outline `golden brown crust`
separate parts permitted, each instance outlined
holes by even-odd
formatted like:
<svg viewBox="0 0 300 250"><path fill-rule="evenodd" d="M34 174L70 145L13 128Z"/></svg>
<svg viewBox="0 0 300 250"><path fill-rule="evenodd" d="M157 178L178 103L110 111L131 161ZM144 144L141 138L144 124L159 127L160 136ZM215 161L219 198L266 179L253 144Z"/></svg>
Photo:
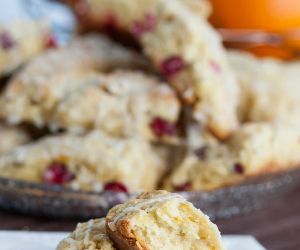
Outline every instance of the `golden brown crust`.
<svg viewBox="0 0 300 250"><path fill-rule="evenodd" d="M116 226L116 231L112 231L109 226L106 226L106 230L110 238L114 243L114 245L118 248L116 249L133 250L147 250L147 248L142 247L139 242L135 239L133 234L130 231L128 226L129 222L127 221L120 221Z"/></svg>

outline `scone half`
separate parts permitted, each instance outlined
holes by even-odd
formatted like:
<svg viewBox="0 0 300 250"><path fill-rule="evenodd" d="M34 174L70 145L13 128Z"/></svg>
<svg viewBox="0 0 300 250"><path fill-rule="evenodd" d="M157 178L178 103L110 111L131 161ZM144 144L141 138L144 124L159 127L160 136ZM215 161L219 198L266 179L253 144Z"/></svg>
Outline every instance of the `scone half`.
<svg viewBox="0 0 300 250"><path fill-rule="evenodd" d="M143 193L135 199L115 207L110 210L106 218L106 226L108 234L115 244L117 248L122 249L150 250L159 249L186 249L213 250L223 249L220 234L216 226L209 221L208 217L190 203L185 200L180 196L176 194L172 194L165 191L153 191L155 192Z"/></svg>

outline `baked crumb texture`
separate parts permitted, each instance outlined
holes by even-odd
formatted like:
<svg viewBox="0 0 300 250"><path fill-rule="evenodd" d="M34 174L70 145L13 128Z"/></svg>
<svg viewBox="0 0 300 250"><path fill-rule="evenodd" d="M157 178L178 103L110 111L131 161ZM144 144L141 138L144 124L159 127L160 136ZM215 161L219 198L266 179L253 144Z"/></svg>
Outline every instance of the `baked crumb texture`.
<svg viewBox="0 0 300 250"><path fill-rule="evenodd" d="M148 139L176 141L177 130L176 126L180 111L180 105L175 92L166 84L141 72L125 71L120 71L109 73L104 72L114 68L124 68L128 67L137 68L143 65L144 61L140 56L121 47L102 36L91 35L83 38L79 38L67 47L49 51L41 55L28 64L23 70L12 79L0 99L1 110L0 115L10 123L30 122L39 127L49 126L52 131L64 129L74 133L81 133L87 130L98 129L119 137L140 135ZM156 119L160 119L172 128L164 133L157 132L150 126ZM101 73L95 70L101 69Z"/></svg>
<svg viewBox="0 0 300 250"><path fill-rule="evenodd" d="M14 126L9 126L5 124L0 122L0 155L3 155L9 152L18 146L25 144L29 142L30 142L31 138L27 131L20 127Z"/></svg>
<svg viewBox="0 0 300 250"><path fill-rule="evenodd" d="M184 1L180 0L135 0L131 1L113 0L102 0L100 1L81 1L81 3L92 4L96 6L98 16L102 18L102 24L103 28L112 27L129 32L138 40L142 47L144 54L148 56L156 67L178 91L186 102L192 106L194 118L205 128L209 129L218 137L223 139L229 136L238 126L237 114L238 96L238 86L228 63L226 55L219 36L199 11L203 8L201 1L188 0Z"/></svg>
<svg viewBox="0 0 300 250"><path fill-rule="evenodd" d="M76 228L74 232L73 232L65 239L60 242L56 249L57 250L112 250L117 249L113 245L112 241L108 237L105 230L105 218L100 218L102 219L97 219L91 220L85 223L79 223Z"/></svg>
<svg viewBox="0 0 300 250"><path fill-rule="evenodd" d="M264 122L277 123L289 125L299 126L300 122L300 88L299 81L300 63L296 62L284 62L274 59L259 59L250 54L236 51L230 51L228 57L234 71L237 76L241 91L241 101L239 107L239 117L242 122Z"/></svg>
<svg viewBox="0 0 300 250"><path fill-rule="evenodd" d="M202 190L210 190L245 180L245 178L265 173L270 173L295 167L300 164L300 142L299 144L300 132L299 127L265 123L251 123L244 125L234 134L230 140L225 143L221 143L215 140L202 141L201 145L188 154L181 164L174 170L170 177L166 180L164 188L171 190L183 191Z"/></svg>
<svg viewBox="0 0 300 250"><path fill-rule="evenodd" d="M154 190L160 177L164 174L165 168L165 159L159 157L149 143L142 139L138 138L127 138L121 139L113 138L99 131L95 131L83 136L79 136L68 134L57 136L50 136L33 143L18 147L6 154L0 156L0 176L20 180L35 182L44 182L63 185L70 187L74 189L101 191L105 189L107 183L118 183L124 186L123 191L131 192L145 190ZM55 179L54 174L58 175Z"/></svg>
<svg viewBox="0 0 300 250"><path fill-rule="evenodd" d="M198 250L223 250L220 233L216 225L211 222L208 217L178 194L174 194L163 191L154 191L140 194L138 197L116 206L109 211L106 218L91 220L86 223L80 223L72 234L58 244L57 250L104 250L108 249L131 250L135 249L146 250L155 250L159 249L166 250L176 249L185 250L191 249Z"/></svg>
<svg viewBox="0 0 300 250"><path fill-rule="evenodd" d="M216 226L209 221L208 217L190 203L185 200L180 196L176 194L172 194L165 191L153 191L155 192L143 193L135 199L112 208L107 215L106 220L106 226L109 237L113 240L117 248L122 249L196 249L202 250L215 249L222 249L221 236Z"/></svg>
<svg viewBox="0 0 300 250"><path fill-rule="evenodd" d="M0 24L0 77L6 76L14 71L22 65L44 50L49 46L49 39L52 35L49 25L45 22L41 20L34 21L26 20L16 20L12 21L6 22Z"/></svg>

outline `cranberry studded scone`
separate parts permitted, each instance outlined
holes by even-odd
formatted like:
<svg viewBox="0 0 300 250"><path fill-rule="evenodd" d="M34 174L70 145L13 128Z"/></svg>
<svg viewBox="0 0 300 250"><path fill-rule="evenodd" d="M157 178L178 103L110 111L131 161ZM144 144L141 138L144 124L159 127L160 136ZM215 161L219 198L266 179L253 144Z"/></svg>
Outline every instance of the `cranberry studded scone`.
<svg viewBox="0 0 300 250"><path fill-rule="evenodd" d="M85 223L79 223L76 228L74 232L73 232L66 238L60 242L56 249L57 250L112 250L116 249L106 233L105 226L105 218L91 220Z"/></svg>
<svg viewBox="0 0 300 250"><path fill-rule="evenodd" d="M94 75L94 81L88 74L81 80L85 81L84 86L77 90L67 94L59 100L49 116L47 123L53 127L66 128L72 131L78 131L90 129L99 129L108 133L113 136L132 136L139 135L145 138L153 140L166 139L175 141L178 128L176 123L179 117L180 109L180 104L175 92L167 85L154 78L140 72L118 71L108 74L100 74Z"/></svg>
<svg viewBox="0 0 300 250"><path fill-rule="evenodd" d="M229 54L229 60L237 76L241 89L242 96L239 111L241 121L268 122L300 126L300 86L299 82L300 63L296 62L284 62L274 59L258 59L253 55L243 52L231 51Z"/></svg>
<svg viewBox="0 0 300 250"><path fill-rule="evenodd" d="M30 136L23 128L14 126L9 126L5 124L0 122L0 155L2 155L6 153L23 144L27 143L31 140Z"/></svg>
<svg viewBox="0 0 300 250"><path fill-rule="evenodd" d="M239 90L234 76L231 70L223 47L219 36L202 16L190 7L189 1L176 0L154 1L146 1L134 0L130 1L114 0L103 0L99 2L99 16L103 17L103 26L107 25L107 16L114 21L115 27L121 30L126 30L132 33L140 43L144 52L152 61L157 68L179 92L185 101L193 106L193 110L194 118L220 138L225 138L238 127L237 113L238 97Z"/></svg>
<svg viewBox="0 0 300 250"><path fill-rule="evenodd" d="M108 0L62 0L66 3L72 8L77 18L81 30L99 29L105 22L105 30L109 32L115 29L116 21L113 14L106 11L103 16L103 5L108 6L107 4L111 4L116 5ZM149 9L153 4L156 4L164 0L139 0L140 4L135 7L131 10L131 4L133 8L134 3L131 1L119 1L118 6L118 15L122 15L125 20L127 17L132 19L133 16L143 15L145 9ZM183 0L192 8L190 9L194 11L206 18L210 15L211 11L211 5L209 1L205 0ZM117 8L113 8L114 12ZM125 8L126 11L122 12Z"/></svg>
<svg viewBox="0 0 300 250"><path fill-rule="evenodd" d="M68 134L43 138L36 142L19 147L0 157L0 176L20 180L35 182L42 182L52 184L64 185L76 189L99 191L106 190L117 190L125 192L130 192L155 189L160 178L164 174L165 168L165 159L161 158L149 144L143 140L136 138L116 139L99 132L95 131L83 136L77 136Z"/></svg>
<svg viewBox="0 0 300 250"><path fill-rule="evenodd" d="M176 249L219 250L224 249L222 245L220 234L217 227L209 219L209 218L178 194L174 194L163 191L155 191L141 194L135 199L128 201L123 204L113 207L108 213L106 217L106 227L108 235L114 243L117 249L145 249L150 250L163 249L167 250Z"/></svg>
<svg viewBox="0 0 300 250"><path fill-rule="evenodd" d="M55 78L56 82L50 81L42 85L29 85L28 89L16 96L13 85L8 87L4 95L0 101L4 115L9 121L22 121L31 122L38 126L47 126L54 130L61 129L65 129L74 133L80 133L92 129L98 129L117 137L132 136L138 135L151 140L161 140L176 141L178 128L176 124L180 113L180 104L175 92L166 84L155 78L140 72L126 71L116 71L108 74L89 71L73 71L62 74L59 78ZM9 95L14 92L12 96Z"/></svg>
<svg viewBox="0 0 300 250"><path fill-rule="evenodd" d="M182 163L177 167L166 181L164 188L168 190L179 191L190 191L209 190L236 183L248 177L266 173L289 169L295 167L300 164L300 129L297 127L281 125L275 125L264 123L252 123L243 125L226 143L221 143L215 140L201 146L188 155Z"/></svg>
<svg viewBox="0 0 300 250"><path fill-rule="evenodd" d="M23 20L13 21L0 24L0 77L11 73L20 66L44 50L45 48L55 46L56 44L54 36L51 34L50 29L46 23L41 22L37 21Z"/></svg>
<svg viewBox="0 0 300 250"><path fill-rule="evenodd" d="M0 98L0 116L4 119L11 123L29 122L39 126L43 126L45 122L45 118L55 105L57 101L69 93L86 83L82 81L82 77L91 71L95 70L108 71L114 68L139 68L144 66L144 60L137 54L122 47L102 36L98 35L89 35L84 37L75 39L71 44L66 47L49 50L34 59L22 70L14 77L10 81L4 92Z"/></svg>

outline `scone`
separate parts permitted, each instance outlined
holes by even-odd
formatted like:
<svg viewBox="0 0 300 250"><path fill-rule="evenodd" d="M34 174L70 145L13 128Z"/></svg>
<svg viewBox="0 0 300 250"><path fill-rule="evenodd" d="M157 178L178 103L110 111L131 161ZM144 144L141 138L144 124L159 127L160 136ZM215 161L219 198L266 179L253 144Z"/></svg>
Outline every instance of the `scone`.
<svg viewBox="0 0 300 250"><path fill-rule="evenodd" d="M8 178L33 182L42 182L51 184L64 185L74 189L98 191L107 190L113 190L127 192L132 192L144 190L151 190L155 189L160 178L164 174L165 168L165 159L162 159L149 144L143 140L138 138L116 139L99 132L95 131L83 136L77 136L68 134L57 136L48 137L32 143L17 148L4 155L0 156L0 176Z"/></svg>
<svg viewBox="0 0 300 250"><path fill-rule="evenodd" d="M51 34L50 29L47 24L41 21L20 20L16 21L12 21L0 24L0 78L11 73L20 66L41 52L48 47L54 46L55 44L54 36Z"/></svg>
<svg viewBox="0 0 300 250"><path fill-rule="evenodd" d="M60 100L53 111L49 123L55 127L66 128L77 131L91 129L99 129L105 131L113 136L121 137L126 136L134 136L138 135L148 139L157 141L161 140L176 141L176 136L178 131L177 124L180 113L180 104L175 92L169 86L154 78L140 72L118 71L105 75L95 75L95 81L86 81L87 83L77 91L70 93Z"/></svg>
<svg viewBox="0 0 300 250"><path fill-rule="evenodd" d="M175 191L191 191L210 190L233 184L241 181L248 177L268 173L289 169L300 165L300 131L299 127L261 123L250 123L242 126L232 137L227 143L221 143L215 140L201 146L192 153L188 154L184 161L177 167L166 181L164 187L165 189Z"/></svg>
<svg viewBox="0 0 300 250"><path fill-rule="evenodd" d="M275 59L259 59L250 54L236 51L231 51L228 56L231 64L237 76L242 91L241 92L242 96L239 111L240 121L266 122L277 123L299 126L300 124L300 88L299 81L300 63L296 62L282 62Z"/></svg>
<svg viewBox="0 0 300 250"><path fill-rule="evenodd" d="M9 126L5 124L0 122L0 155L7 153L17 147L23 144L27 143L31 140L30 136L23 128L14 126Z"/></svg>
<svg viewBox="0 0 300 250"><path fill-rule="evenodd" d="M237 83L229 65L226 55L219 36L204 18L190 7L189 1L175 0L153 1L148 1L134 0L130 1L114 0L100 0L97 12L103 19L103 25L106 25L107 16L114 21L117 28L131 32L141 44L143 51L152 61L157 68L179 92L185 101L193 106L193 110L194 118L200 122L202 126L207 128L213 132L219 138L223 139L229 136L238 126L237 110L239 91Z"/></svg>
<svg viewBox="0 0 300 250"><path fill-rule="evenodd" d="M67 3L73 10L77 18L79 25L79 29L84 31L96 29L97 31L105 21L105 29L107 30L115 28L116 22L113 15L108 14L110 13L104 13L107 15L101 15L103 9L103 5L110 4L108 0L63 0L63 2ZM184 0L186 4L190 6L192 10L206 18L210 15L211 11L211 5L209 1L205 0ZM134 14L137 15L144 13L144 10L155 3L156 4L163 0L140 0L140 4L136 7L135 6ZM128 13L127 10L132 7L129 6L136 4L131 1L120 1L119 14L123 15L124 18L130 14L132 19L133 11ZM125 12L121 11L126 8Z"/></svg>
<svg viewBox="0 0 300 250"><path fill-rule="evenodd" d="M79 223L76 228L74 232L73 232L66 238L61 241L55 250L112 250L116 249L106 233L105 228L105 218L100 218L102 219L97 219L91 220L85 223Z"/></svg>
<svg viewBox="0 0 300 250"><path fill-rule="evenodd" d="M47 114L55 105L57 101L82 85L81 78L88 72L96 70L107 71L117 68L139 68L145 65L144 60L136 53L119 46L101 35L89 35L84 37L75 39L68 47L49 50L34 59L22 70L14 77L12 78L0 99L0 116L4 119L11 123L19 123L23 121L32 122L38 126L43 126L45 121L43 116L47 116Z"/></svg>
<svg viewBox="0 0 300 250"><path fill-rule="evenodd" d="M234 76L228 64L224 49L221 44L221 39L205 19L199 10L204 10L202 1L188 0L184 1L178 0L155 1L141 0L124 1L120 0L93 0L89 1L72 1L75 11L84 18L97 19L96 24L105 28L130 32L140 43L144 52L152 61L156 67L179 91L184 100L192 105L194 117L201 125L211 131L218 137L223 139L229 136L238 127L237 110L239 89ZM91 14L92 10L97 10L95 15Z"/></svg>
<svg viewBox="0 0 300 250"><path fill-rule="evenodd" d="M123 204L113 207L108 213L106 219L106 229L109 236L114 243L117 249L137 249L150 250L163 249L167 250L180 249L219 250L224 249L221 242L221 237L217 228L209 219L209 218L178 194L174 194L163 191L156 191L141 194L135 199L128 201Z"/></svg>
<svg viewBox="0 0 300 250"><path fill-rule="evenodd" d="M0 101L1 111L9 121L15 121L14 117L18 116L17 121L22 121L31 122L38 126L47 126L54 130L61 129L65 129L74 133L78 133L92 129L98 129L117 137L132 136L140 135L145 138L153 140L164 140L175 141L177 133L177 122L180 112L180 104L175 92L168 85L163 83L157 79L140 72L122 71L118 71L108 74L98 73L91 71L73 71L61 74L60 78L57 77L55 82L50 81L43 85L29 85L27 90L17 96L13 84L7 88L6 92ZM13 98L9 95L14 91Z"/></svg>

